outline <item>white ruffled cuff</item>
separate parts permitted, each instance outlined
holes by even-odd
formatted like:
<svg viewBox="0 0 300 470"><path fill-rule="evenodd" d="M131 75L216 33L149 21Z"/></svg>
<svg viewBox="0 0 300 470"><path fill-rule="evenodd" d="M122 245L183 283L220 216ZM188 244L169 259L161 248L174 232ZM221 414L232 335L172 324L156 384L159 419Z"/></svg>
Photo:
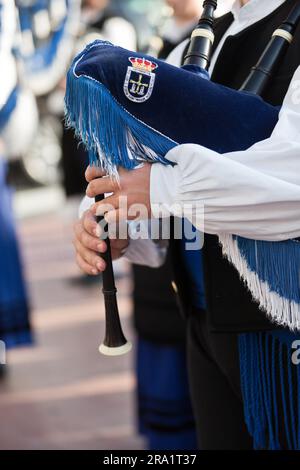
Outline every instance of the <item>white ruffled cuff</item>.
<svg viewBox="0 0 300 470"><path fill-rule="evenodd" d="M178 198L179 180L179 168L176 166L166 166L158 163L152 165L150 177L150 198L152 214L154 218L162 218L169 217L175 212L173 207Z"/></svg>

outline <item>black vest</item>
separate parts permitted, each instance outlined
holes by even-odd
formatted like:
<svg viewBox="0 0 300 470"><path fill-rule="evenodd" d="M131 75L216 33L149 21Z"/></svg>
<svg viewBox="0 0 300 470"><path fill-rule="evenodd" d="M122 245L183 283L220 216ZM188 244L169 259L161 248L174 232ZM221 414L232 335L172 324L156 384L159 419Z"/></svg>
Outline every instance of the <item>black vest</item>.
<svg viewBox="0 0 300 470"><path fill-rule="evenodd" d="M212 331L223 332L232 332L255 331L276 328L267 318L240 279L237 270L223 257L220 245L216 236L206 235L203 251L208 315ZM216 63L212 77L213 81L227 86L234 89L239 89L248 75L252 66L256 64L274 31L288 15L292 8L296 4L296 0L288 0L267 17L234 36L229 36L226 40ZM285 96L294 73L300 63L300 25L296 33L294 40L282 62L275 78L271 80L267 91L263 97L266 101L274 105L281 105ZM173 240L172 245L175 278L182 304L186 314L188 313L190 296L189 287L185 281L187 277L183 261L180 257L180 252L177 242ZM229 13L216 21L215 38L214 50L233 20L233 14Z"/></svg>

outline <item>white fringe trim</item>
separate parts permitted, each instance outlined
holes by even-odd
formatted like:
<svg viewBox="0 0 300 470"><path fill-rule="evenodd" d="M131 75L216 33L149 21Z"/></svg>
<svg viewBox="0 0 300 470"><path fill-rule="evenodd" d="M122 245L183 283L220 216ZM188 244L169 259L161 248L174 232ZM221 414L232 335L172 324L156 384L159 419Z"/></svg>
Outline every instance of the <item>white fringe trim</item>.
<svg viewBox="0 0 300 470"><path fill-rule="evenodd" d="M269 289L269 285L265 282L261 281L256 273L250 270L245 259L241 255L239 250L237 241L231 235L223 234L219 236L219 240L222 246L223 254L234 266L238 271L242 280L243 280L255 300L259 303L259 307L263 310L272 321L282 326L287 327L292 330L300 330L300 305L294 301L290 301L287 299L280 296Z"/></svg>

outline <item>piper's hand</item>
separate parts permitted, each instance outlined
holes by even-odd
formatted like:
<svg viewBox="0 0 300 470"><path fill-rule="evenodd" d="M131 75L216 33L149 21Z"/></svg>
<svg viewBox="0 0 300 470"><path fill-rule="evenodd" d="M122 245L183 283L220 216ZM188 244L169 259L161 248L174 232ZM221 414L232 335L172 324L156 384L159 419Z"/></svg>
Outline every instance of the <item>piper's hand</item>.
<svg viewBox="0 0 300 470"><path fill-rule="evenodd" d="M89 197L94 197L97 195L107 193L113 193L111 196L107 197L102 201L94 204L91 208L93 215L104 215L107 223L113 223L119 220L146 219L151 217L150 194L150 177L151 165L145 162L142 167L129 171L119 168L119 183L108 177L98 178L101 176L106 176L106 174L98 168L94 167L88 167L86 171L86 178L89 183L86 193Z"/></svg>
<svg viewBox="0 0 300 470"><path fill-rule="evenodd" d="M94 214L89 210L82 215L84 216L74 224L74 239L73 243L76 251L76 260L80 269L87 274L96 275L105 270L106 266L104 260L101 259L100 255L106 251L107 247L104 240L100 240L101 234L101 227L96 223ZM128 239L123 240L111 239L111 248L112 258L115 259L120 258L128 245Z"/></svg>

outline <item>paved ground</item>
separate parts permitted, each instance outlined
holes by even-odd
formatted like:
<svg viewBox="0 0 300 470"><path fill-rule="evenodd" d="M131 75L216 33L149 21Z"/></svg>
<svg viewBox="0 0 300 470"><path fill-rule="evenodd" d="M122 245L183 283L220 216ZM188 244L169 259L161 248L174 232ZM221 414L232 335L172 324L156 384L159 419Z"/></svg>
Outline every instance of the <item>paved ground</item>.
<svg viewBox="0 0 300 470"><path fill-rule="evenodd" d="M132 371L134 353L121 358L106 358L98 354L98 345L104 334L103 307L100 299L98 285L81 285L79 274L73 262L70 227L63 222L63 217L55 212L49 215L40 215L24 219L20 224L20 229L28 281L31 294L36 341L36 347L11 351L8 356L9 366L9 376L0 386L0 449L142 449L142 441L135 435L134 418L134 377ZM128 336L133 337L130 322L131 303L130 299L131 283L127 276L118 282L120 309Z"/></svg>

